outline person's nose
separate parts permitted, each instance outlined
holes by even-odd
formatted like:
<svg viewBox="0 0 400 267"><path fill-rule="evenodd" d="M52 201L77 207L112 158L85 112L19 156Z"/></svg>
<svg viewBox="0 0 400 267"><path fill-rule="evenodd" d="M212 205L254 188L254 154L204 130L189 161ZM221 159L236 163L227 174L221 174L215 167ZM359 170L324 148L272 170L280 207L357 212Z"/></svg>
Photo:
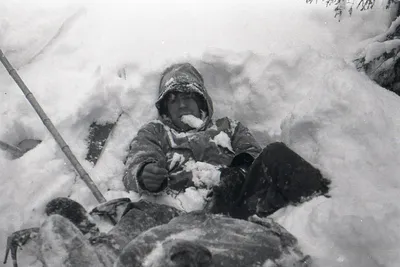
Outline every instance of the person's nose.
<svg viewBox="0 0 400 267"><path fill-rule="evenodd" d="M185 108L187 105L185 100L184 99L180 99L179 102L179 107L181 108Z"/></svg>

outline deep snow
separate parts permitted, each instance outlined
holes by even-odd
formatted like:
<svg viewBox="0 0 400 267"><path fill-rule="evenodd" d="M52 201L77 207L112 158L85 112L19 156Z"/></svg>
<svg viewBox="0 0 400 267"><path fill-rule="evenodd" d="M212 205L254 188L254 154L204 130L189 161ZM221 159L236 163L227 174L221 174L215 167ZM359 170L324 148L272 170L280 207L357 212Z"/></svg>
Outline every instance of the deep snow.
<svg viewBox="0 0 400 267"><path fill-rule="evenodd" d="M345 16L339 24L333 16L333 11L322 4L307 5L302 0L232 1L136 1L132 3L121 1L100 2L4 0L0 2L0 47L6 54L78 158L107 199L128 196L137 201L137 194L124 192L122 182L123 162L129 143L141 125L156 118L155 101L159 74L169 63L186 60L198 67L204 77L215 107L215 118L229 116L240 121L250 128L262 145L274 140L282 140L317 167L332 181L331 199L320 197L296 207L286 207L272 216L298 238L303 250L314 258L317 266L369 267L378 266L397 267L400 260L400 188L400 101L398 96L381 88L356 71L351 61L353 55L386 29L388 12L377 6L373 11L353 13L352 17ZM0 139L13 145L26 138L43 139L41 144L18 160L11 160L6 152L0 150L1 185L0 190L0 251L4 251L7 235L22 228L37 226L43 221L44 204L55 196L68 196L80 202L88 209L96 206L96 201L84 184L77 176L27 101L3 68L0 68ZM107 144L105 152L95 167L84 160L87 148L85 141L90 123L94 120L107 121L114 120L123 113ZM190 190L176 198L162 196L154 200L188 209L201 208L206 191ZM33 260L20 254L20 266L38 266Z"/></svg>

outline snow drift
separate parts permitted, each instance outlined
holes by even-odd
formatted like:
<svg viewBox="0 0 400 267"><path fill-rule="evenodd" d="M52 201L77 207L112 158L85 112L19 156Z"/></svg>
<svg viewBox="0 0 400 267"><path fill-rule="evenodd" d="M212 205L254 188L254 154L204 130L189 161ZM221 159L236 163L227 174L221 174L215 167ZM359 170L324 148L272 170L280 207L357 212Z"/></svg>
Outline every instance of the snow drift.
<svg viewBox="0 0 400 267"><path fill-rule="evenodd" d="M107 199L127 196L134 200L140 199L137 194L125 192L122 183L123 163L130 141L141 125L156 117L155 101L160 70L171 62L186 60L194 64L202 73L215 104L215 117L229 116L242 122L251 129L262 145L275 140L281 140L321 170L324 175L332 180L331 198L319 197L296 207L286 207L272 216L298 238L303 250L314 258L317 266L380 266L395 267L399 261L400 217L399 191L400 153L400 101L398 97L373 83L363 74L356 71L350 60L360 41L383 31L386 27L384 10L357 14L338 23L329 10L317 5L306 5L300 1L272 1L266 5L256 1L231 1L230 5L217 1L211 6L189 1L175 7L164 2L135 2L130 6L122 1L111 4L61 2L50 6L39 1L34 5L26 2L9 0L0 3L0 45L51 119ZM96 205L95 199L74 171L21 93L4 70L0 70L0 140L14 144L25 138L36 138L44 141L20 159L11 161L6 152L0 151L1 186L0 251L4 251L7 234L20 229L40 225L44 218L43 211L45 202L57 196L68 196L90 209ZM105 152L95 167L84 160L89 125L94 121L114 121L122 113L121 117L107 145ZM152 199L190 210L202 207L204 192L190 189L176 198L166 196ZM20 254L20 266L40 266L38 262Z"/></svg>

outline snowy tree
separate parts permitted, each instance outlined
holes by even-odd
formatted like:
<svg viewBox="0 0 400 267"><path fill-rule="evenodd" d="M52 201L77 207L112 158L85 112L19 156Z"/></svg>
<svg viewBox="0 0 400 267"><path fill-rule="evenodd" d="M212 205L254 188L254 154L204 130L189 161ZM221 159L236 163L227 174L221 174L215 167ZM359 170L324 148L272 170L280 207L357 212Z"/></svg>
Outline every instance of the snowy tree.
<svg viewBox="0 0 400 267"><path fill-rule="evenodd" d="M395 11L392 15L392 23L388 29L383 33L373 38L368 46L367 46L355 56L354 62L357 69L364 72L373 80L383 87L399 95L400 95L400 0L387 0L383 3L386 8L392 7ZM356 1L340 0L325 0L326 6L335 6L335 17L341 18L343 12L348 11L351 16L354 7L362 11L372 9L377 4L377 0L360 0ZM311 3L315 0L306 0L307 3Z"/></svg>

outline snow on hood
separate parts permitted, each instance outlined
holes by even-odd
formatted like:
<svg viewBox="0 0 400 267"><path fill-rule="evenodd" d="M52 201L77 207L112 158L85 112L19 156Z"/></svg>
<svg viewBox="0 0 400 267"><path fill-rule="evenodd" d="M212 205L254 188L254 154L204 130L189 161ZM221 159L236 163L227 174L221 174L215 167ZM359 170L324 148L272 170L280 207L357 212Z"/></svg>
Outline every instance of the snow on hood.
<svg viewBox="0 0 400 267"><path fill-rule="evenodd" d="M189 63L178 63L172 65L165 70L162 75L159 86L159 96L155 104L158 110L160 116L163 117L161 120L169 126L173 128L177 128L163 116L165 112L163 109L162 104L167 93L175 91L178 92L191 92L196 93L202 97L205 101L207 110L205 112L207 113L207 117L203 127L207 126L211 120L213 113L213 105L212 100L207 91L205 87L204 81L202 76L194 66Z"/></svg>

